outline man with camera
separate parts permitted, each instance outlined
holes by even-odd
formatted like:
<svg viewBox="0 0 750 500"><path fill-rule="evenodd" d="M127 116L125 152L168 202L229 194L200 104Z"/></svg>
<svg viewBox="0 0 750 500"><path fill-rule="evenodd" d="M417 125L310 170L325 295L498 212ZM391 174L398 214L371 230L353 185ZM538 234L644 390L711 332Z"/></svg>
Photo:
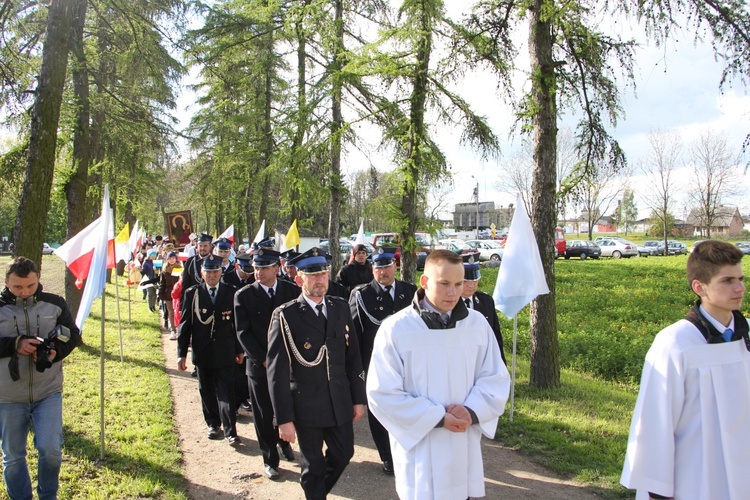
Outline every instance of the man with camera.
<svg viewBox="0 0 750 500"><path fill-rule="evenodd" d="M38 480L37 493L40 500L57 498L59 475L62 458L62 361L80 342L80 333L64 299L60 296L44 292L39 282L39 272L35 263L24 257L16 257L8 266L5 279L5 287L0 294L0 444L3 454L3 472L6 489L11 500L32 498L32 488L26 460L26 445L30 424L34 427L34 444L38 452Z"/></svg>

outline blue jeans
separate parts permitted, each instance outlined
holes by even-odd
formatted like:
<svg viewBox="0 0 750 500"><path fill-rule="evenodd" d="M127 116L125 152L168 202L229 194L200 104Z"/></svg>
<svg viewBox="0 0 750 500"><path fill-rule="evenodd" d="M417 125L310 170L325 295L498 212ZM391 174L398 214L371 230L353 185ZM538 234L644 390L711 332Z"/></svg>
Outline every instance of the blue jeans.
<svg viewBox="0 0 750 500"><path fill-rule="evenodd" d="M0 444L3 454L3 475L7 491L11 500L30 500L32 496L31 482L26 461L26 447L30 424L34 426L34 445L38 452L38 486L37 491L39 500L56 499L59 483L59 475L62 458L62 393L56 393L33 403L0 403Z"/></svg>

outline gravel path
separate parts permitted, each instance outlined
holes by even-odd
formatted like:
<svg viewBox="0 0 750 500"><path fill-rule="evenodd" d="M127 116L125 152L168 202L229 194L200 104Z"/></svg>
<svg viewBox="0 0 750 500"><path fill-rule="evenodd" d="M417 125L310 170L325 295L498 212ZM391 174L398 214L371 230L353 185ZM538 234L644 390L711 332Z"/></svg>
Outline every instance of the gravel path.
<svg viewBox="0 0 750 500"><path fill-rule="evenodd" d="M241 412L238 418L238 432L243 444L235 449L223 441L208 440L202 416L196 379L190 376L191 365L188 361L188 372L179 372L176 367L176 343L162 335L166 366L174 399L174 409L183 457L183 467L186 480L185 491L190 499L304 499L299 482L299 469L298 464L282 461L280 466L281 480L273 483L262 475L263 465L255 436L251 413ZM556 476L517 452L503 447L499 442L485 439L483 451L487 499L593 499L598 498L591 490ZM383 500L397 499L393 478L384 475L365 419L355 424L355 453L352 461L329 496L330 499Z"/></svg>

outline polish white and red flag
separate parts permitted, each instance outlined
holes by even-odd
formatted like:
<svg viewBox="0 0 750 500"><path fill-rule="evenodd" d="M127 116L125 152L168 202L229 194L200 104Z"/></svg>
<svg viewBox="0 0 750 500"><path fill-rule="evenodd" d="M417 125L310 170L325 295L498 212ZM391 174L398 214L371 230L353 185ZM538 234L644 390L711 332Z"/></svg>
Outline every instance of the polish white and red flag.
<svg viewBox="0 0 750 500"><path fill-rule="evenodd" d="M115 268L115 253L114 228L110 209L107 213L98 218L53 252L63 260L70 271L76 278L76 286L82 289L83 281L88 278L97 245L101 246L102 235L106 234L106 269Z"/></svg>
<svg viewBox="0 0 750 500"><path fill-rule="evenodd" d="M234 245L234 225L232 224L220 235L218 236L217 240L221 238L225 238L229 240L231 243L233 247Z"/></svg>

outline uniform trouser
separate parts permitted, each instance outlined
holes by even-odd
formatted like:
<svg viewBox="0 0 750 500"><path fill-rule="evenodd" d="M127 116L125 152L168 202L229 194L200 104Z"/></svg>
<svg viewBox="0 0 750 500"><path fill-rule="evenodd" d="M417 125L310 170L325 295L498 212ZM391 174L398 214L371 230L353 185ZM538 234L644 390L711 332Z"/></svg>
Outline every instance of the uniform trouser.
<svg viewBox="0 0 750 500"><path fill-rule="evenodd" d="M307 427L296 426L296 431L300 449L300 458L301 474L300 481L307 500L323 500L333 487L348 464L354 453L353 440L353 423L350 421L340 426L323 428ZM324 457L322 450L324 442L327 447Z"/></svg>
<svg viewBox="0 0 750 500"><path fill-rule="evenodd" d="M248 378L246 371L248 361L246 357L242 363L235 366L235 410L239 410L241 404L249 400L250 398L250 392Z"/></svg>
<svg viewBox="0 0 750 500"><path fill-rule="evenodd" d="M248 376L249 387L252 400L254 427L264 463L274 468L278 468L280 459L277 444L281 443L283 447L290 446L286 442L279 439L277 428L274 425L274 418L273 409L268 386L268 382L265 370L261 373Z"/></svg>
<svg viewBox="0 0 750 500"><path fill-rule="evenodd" d="M389 436L387 431L383 426L370 411L368 406L368 422L374 442L379 453L381 461L392 461L392 457L391 452Z"/></svg>
<svg viewBox="0 0 750 500"><path fill-rule="evenodd" d="M211 427L223 427L225 437L236 436L235 396L234 392L235 370L234 364L223 368L213 368L197 367L197 373L199 392L201 397L203 414L206 424Z"/></svg>

